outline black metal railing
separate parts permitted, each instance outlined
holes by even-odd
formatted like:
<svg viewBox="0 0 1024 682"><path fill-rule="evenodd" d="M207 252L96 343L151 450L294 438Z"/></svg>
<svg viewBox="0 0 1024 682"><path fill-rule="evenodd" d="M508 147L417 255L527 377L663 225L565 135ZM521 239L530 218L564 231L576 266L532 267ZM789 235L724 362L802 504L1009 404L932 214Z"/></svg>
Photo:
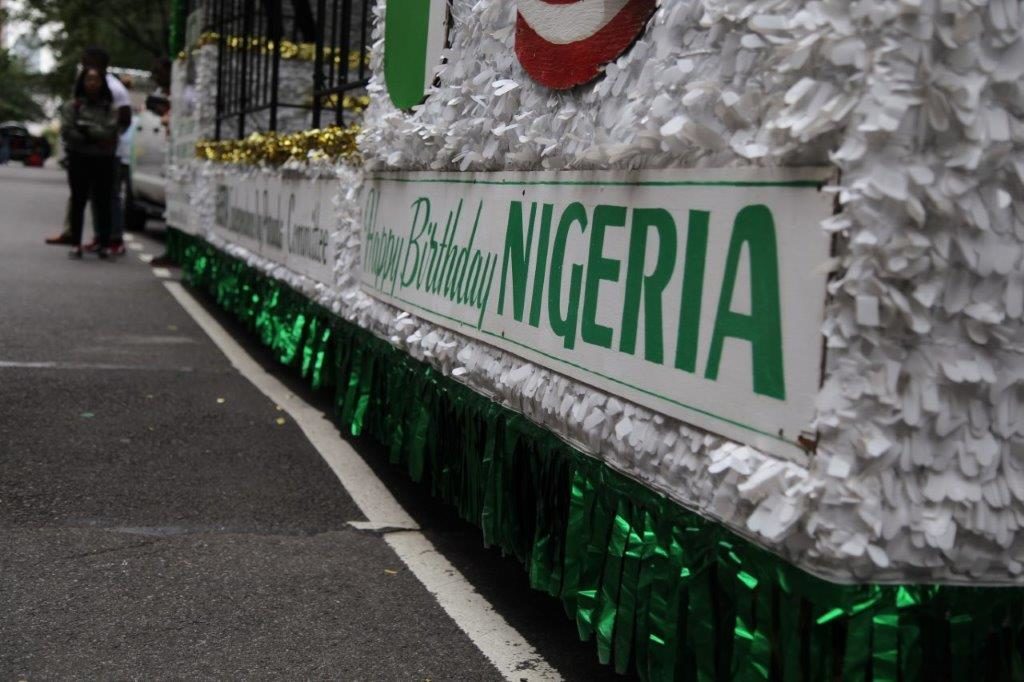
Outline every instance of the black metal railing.
<svg viewBox="0 0 1024 682"><path fill-rule="evenodd" d="M317 0L316 19L317 29L314 74L312 126L318 129L332 113L333 123L343 126L348 109L345 105L345 97L364 88L368 80L368 45L371 17L372 0Z"/></svg>
<svg viewBox="0 0 1024 682"><path fill-rule="evenodd" d="M352 113L351 96L361 94L368 80L368 53L372 0L212 0L212 29L218 36L217 82L215 135L217 139L239 139L254 131L278 131L286 120L285 128L319 127L328 123L345 124Z"/></svg>

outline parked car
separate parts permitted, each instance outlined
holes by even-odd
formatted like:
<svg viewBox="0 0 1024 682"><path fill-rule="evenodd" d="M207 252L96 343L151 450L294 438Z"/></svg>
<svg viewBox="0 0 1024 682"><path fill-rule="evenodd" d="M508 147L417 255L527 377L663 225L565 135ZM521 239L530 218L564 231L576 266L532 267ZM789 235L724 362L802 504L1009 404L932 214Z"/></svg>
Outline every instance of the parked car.
<svg viewBox="0 0 1024 682"><path fill-rule="evenodd" d="M42 137L31 135L26 127L17 122L5 122L0 125L0 140L6 141L10 153L9 161L20 161L27 166L41 166L51 154L51 147L48 141Z"/></svg>
<svg viewBox="0 0 1024 682"><path fill-rule="evenodd" d="M169 99L161 94L151 94L146 99L144 109L133 116L133 136L130 157L127 168L123 169L122 197L125 214L125 228L129 230L142 230L149 218L162 217L166 202L165 182L166 178L166 163L169 146L169 138L166 115L170 109Z"/></svg>

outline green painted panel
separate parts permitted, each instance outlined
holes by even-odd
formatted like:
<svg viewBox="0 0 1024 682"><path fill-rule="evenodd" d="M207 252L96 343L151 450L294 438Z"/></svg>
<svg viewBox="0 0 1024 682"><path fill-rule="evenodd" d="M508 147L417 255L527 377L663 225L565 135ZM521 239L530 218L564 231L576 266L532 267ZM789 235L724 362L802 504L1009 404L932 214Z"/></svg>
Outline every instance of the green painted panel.
<svg viewBox="0 0 1024 682"><path fill-rule="evenodd" d="M428 40L431 0L388 0L385 18L385 43L384 66L385 79L390 99L398 108L407 109L423 101L426 87Z"/></svg>

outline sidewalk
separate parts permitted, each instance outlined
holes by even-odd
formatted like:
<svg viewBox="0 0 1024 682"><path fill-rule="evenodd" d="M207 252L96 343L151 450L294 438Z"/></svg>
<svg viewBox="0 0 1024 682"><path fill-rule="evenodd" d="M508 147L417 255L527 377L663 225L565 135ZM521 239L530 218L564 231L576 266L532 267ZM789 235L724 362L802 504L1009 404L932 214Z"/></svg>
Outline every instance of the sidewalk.
<svg viewBox="0 0 1024 682"><path fill-rule="evenodd" d="M502 677L378 534L356 530L347 522L365 520L328 466L290 418L240 375L146 266L133 254L118 262L69 262L60 248L43 246L43 237L59 228L66 188L61 173L48 169L0 169L0 284L4 324L0 332L0 546L0 676L7 678L299 677L389 680L488 680ZM585 661L564 677L589 680L611 672L597 667L586 644L577 652L555 640L538 642L538 649L570 649L562 661ZM540 641L547 627L571 635L574 627L550 601L552 622L539 626ZM439 544L458 545L450 535Z"/></svg>

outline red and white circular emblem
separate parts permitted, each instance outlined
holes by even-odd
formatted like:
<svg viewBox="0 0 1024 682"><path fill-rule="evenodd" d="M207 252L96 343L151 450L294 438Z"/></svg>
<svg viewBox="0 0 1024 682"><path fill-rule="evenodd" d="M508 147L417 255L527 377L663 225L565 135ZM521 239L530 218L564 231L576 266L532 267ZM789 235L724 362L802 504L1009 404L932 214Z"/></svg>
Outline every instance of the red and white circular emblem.
<svg viewBox="0 0 1024 682"><path fill-rule="evenodd" d="M520 63L533 79L550 88L567 89L589 81L598 76L603 65L620 55L636 40L656 7L656 0L517 0L518 13L515 50Z"/></svg>

